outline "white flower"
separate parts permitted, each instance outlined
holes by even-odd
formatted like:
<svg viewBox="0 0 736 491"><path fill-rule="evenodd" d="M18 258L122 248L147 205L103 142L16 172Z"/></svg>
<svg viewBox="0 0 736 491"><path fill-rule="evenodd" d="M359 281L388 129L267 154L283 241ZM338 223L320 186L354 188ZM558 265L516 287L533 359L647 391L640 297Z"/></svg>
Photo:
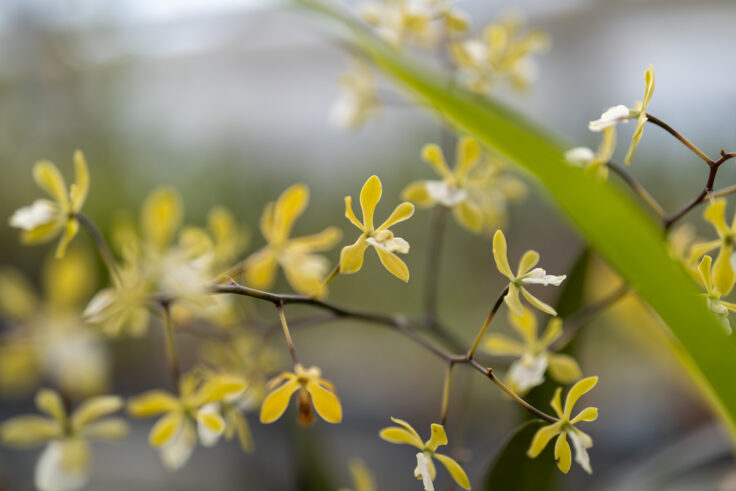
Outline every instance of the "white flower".
<svg viewBox="0 0 736 491"><path fill-rule="evenodd" d="M527 284L541 284L545 286L552 285L559 286L566 277L566 275L562 275L558 276L554 275L547 275L545 270L542 268L535 268L526 276L521 280L522 283Z"/></svg>
<svg viewBox="0 0 736 491"><path fill-rule="evenodd" d="M431 198L447 207L452 207L464 201L468 196L467 190L463 189L458 189L454 186L449 185L446 181L442 180L425 181L425 187L427 192Z"/></svg>
<svg viewBox="0 0 736 491"><path fill-rule="evenodd" d="M592 439L586 434L578 430L568 431L567 434L572 442L575 450L575 460L586 472L590 474L592 473L592 469L590 465L589 456L587 452L587 449L592 447Z"/></svg>
<svg viewBox="0 0 736 491"><path fill-rule="evenodd" d="M74 491L83 488L88 480L90 465L90 458L89 447L82 440L54 440L47 444L36 465L34 479L36 488L40 491Z"/></svg>
<svg viewBox="0 0 736 491"><path fill-rule="evenodd" d="M414 471L414 474L417 479L421 479L423 481L424 489L426 491L434 491L433 481L431 475L430 464L429 460L422 451L416 454L417 461L417 465Z"/></svg>
<svg viewBox="0 0 736 491"><path fill-rule="evenodd" d="M595 157L594 151L592 149L585 147L576 147L569 150L565 153L565 160L570 164L579 167L585 167L592 162Z"/></svg>
<svg viewBox="0 0 736 491"><path fill-rule="evenodd" d="M177 470L184 466L191 456L197 444L197 436L193 425L190 421L186 421L181 427L178 433L168 442L159 449L162 462L167 469L172 471Z"/></svg>
<svg viewBox="0 0 736 491"><path fill-rule="evenodd" d="M544 380L544 375L547 369L548 363L548 358L546 353L535 356L529 353L524 353L518 360L514 361L509 369L508 376L510 380L514 382L515 388L518 392L524 393L533 387L542 384Z"/></svg>
<svg viewBox="0 0 736 491"><path fill-rule="evenodd" d="M60 219L60 209L52 202L45 199L40 199L35 201L29 206L22 207L15 211L11 217L9 223L12 227L19 228L26 231L30 231L40 226L55 222Z"/></svg>
<svg viewBox="0 0 736 491"><path fill-rule="evenodd" d="M598 132L607 127L613 126L621 122L627 122L628 119L632 117L631 112L628 107L621 105L612 107L605 111L598 120L589 122L588 128L592 131Z"/></svg>

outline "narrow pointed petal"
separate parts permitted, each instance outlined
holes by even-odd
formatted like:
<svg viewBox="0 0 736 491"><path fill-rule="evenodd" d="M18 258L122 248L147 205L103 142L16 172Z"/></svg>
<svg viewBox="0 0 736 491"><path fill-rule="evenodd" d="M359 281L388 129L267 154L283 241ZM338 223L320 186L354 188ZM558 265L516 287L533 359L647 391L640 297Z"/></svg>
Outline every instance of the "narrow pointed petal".
<svg viewBox="0 0 736 491"><path fill-rule="evenodd" d="M535 297L531 294L524 288L520 288L521 292L528 302L536 308L550 315L554 316L558 315L554 308Z"/></svg>
<svg viewBox="0 0 736 491"><path fill-rule="evenodd" d="M507 256L507 245L505 237L502 231L500 229L495 232L493 239L493 255L499 272L511 280L515 279L509 264ZM516 314L521 316L523 312L519 309Z"/></svg>
<svg viewBox="0 0 736 491"><path fill-rule="evenodd" d="M471 487L467 475L460 465L453 459L447 455L439 454L434 454L433 457L442 463L458 485L464 489L469 490Z"/></svg>
<svg viewBox="0 0 736 491"><path fill-rule="evenodd" d="M342 419L342 408L339 399L335 393L325 388L316 382L310 381L307 385L307 390L312 397L313 404L318 414L326 421L330 423L340 423Z"/></svg>
<svg viewBox="0 0 736 491"><path fill-rule="evenodd" d="M731 257L733 250L733 246L724 244L721 248L717 257L713 265L713 284L718 290L721 296L726 296L732 289L736 280L731 262Z"/></svg>
<svg viewBox="0 0 736 491"><path fill-rule="evenodd" d="M509 308L515 315L519 316L523 315L523 307L520 300L519 295L519 288L514 284L510 284L508 293L504 296L504 301Z"/></svg>
<svg viewBox="0 0 736 491"><path fill-rule="evenodd" d="M704 219L710 222L714 226L720 238L722 238L728 234L728 227L725 220L725 214L726 200L722 198L714 201L707 207L703 214Z"/></svg>
<svg viewBox="0 0 736 491"><path fill-rule="evenodd" d="M281 194L276 202L273 212L273 227L272 240L276 243L280 244L289 237L293 225L298 218L302 215L308 204L309 200L309 189L306 185L299 183L288 188Z"/></svg>
<svg viewBox="0 0 736 491"><path fill-rule="evenodd" d="M565 418L569 419L573 407L581 396L589 391L597 384L598 380L597 376L585 378L576 383L569 391L565 400L564 413Z"/></svg>
<svg viewBox="0 0 736 491"><path fill-rule="evenodd" d="M70 189L71 207L74 212L79 212L82 208L88 194L90 181L88 168L85 157L80 150L76 150L74 154L75 176L75 182Z"/></svg>
<svg viewBox="0 0 736 491"><path fill-rule="evenodd" d="M65 256L68 246L77 234L79 229L79 222L75 219L70 219L66 221L66 225L56 249L55 256L58 260Z"/></svg>
<svg viewBox="0 0 736 491"><path fill-rule="evenodd" d="M544 426L539 429L535 434L528 450L527 449L527 454L530 458L534 458L538 456L546 446L551 439L560 433L561 427L560 423L555 423L553 424Z"/></svg>
<svg viewBox="0 0 736 491"><path fill-rule="evenodd" d="M591 422L596 420L598 416L598 409L594 407L588 407L583 410L575 417L569 421L573 424L583 421L584 422Z"/></svg>
<svg viewBox="0 0 736 491"><path fill-rule="evenodd" d="M51 196L66 210L69 205L69 200L66 184L63 177L57 167L49 161L42 160L36 163L33 169L33 176L36 184Z"/></svg>
<svg viewBox="0 0 736 491"><path fill-rule="evenodd" d="M521 316L516 315L512 312L509 313L509 321L512 326L522 337L528 346L534 345L537 341L537 320L535 315L531 309L523 308L523 315Z"/></svg>
<svg viewBox="0 0 736 491"><path fill-rule="evenodd" d="M476 204L468 199L464 199L453 207L453 214L460 225L475 233L480 233L483 229L484 219L482 209Z"/></svg>
<svg viewBox="0 0 736 491"><path fill-rule="evenodd" d="M374 215L375 209L382 195L382 186L380 180L377 176L373 175L365 182L360 194L360 200L363 217L363 224L366 230L373 231L374 229Z"/></svg>
<svg viewBox="0 0 736 491"><path fill-rule="evenodd" d="M467 176L470 171L479 161L481 150L477 140L469 137L463 137L458 143L456 160L454 172L457 179L462 180Z"/></svg>
<svg viewBox="0 0 736 491"><path fill-rule="evenodd" d="M558 318L552 318L549 322L540 340L540 344L545 347L549 346L557 340L562 334L562 319Z"/></svg>
<svg viewBox="0 0 736 491"><path fill-rule="evenodd" d="M66 411L60 395L56 391L48 389L40 389L36 395L35 400L35 404L38 409L58 421L63 422L66 418Z"/></svg>
<svg viewBox="0 0 736 491"><path fill-rule="evenodd" d="M357 218L353 210L352 205L352 199L349 195L344 198L345 204L345 215L348 220L354 225L362 231L365 231L365 228L361 222Z"/></svg>
<svg viewBox="0 0 736 491"><path fill-rule="evenodd" d="M179 406L179 401L175 397L168 393L160 390L153 390L140 395L129 400L127 408L129 414L135 417L146 417L153 416L176 410Z"/></svg>
<svg viewBox="0 0 736 491"><path fill-rule="evenodd" d="M435 144L428 144L423 147L421 154L422 154L422 159L431 165L440 176L444 178L449 178L453 176L446 162L441 148Z"/></svg>
<svg viewBox="0 0 736 491"><path fill-rule="evenodd" d="M375 249L379 257L381 262L387 270L398 278L405 282L409 282L409 271L407 266L395 253L388 252L376 247Z"/></svg>
<svg viewBox="0 0 736 491"><path fill-rule="evenodd" d="M491 354L503 356L521 356L526 350L525 346L503 335L494 333L489 335L484 342L484 349Z"/></svg>
<svg viewBox="0 0 736 491"><path fill-rule="evenodd" d="M407 202L403 202L395 208L391 215L376 229L379 230L384 230L395 224L406 220L412 217L414 213L415 209L414 204Z"/></svg>
<svg viewBox="0 0 736 491"><path fill-rule="evenodd" d="M706 255L703 257L698 266L698 270L702 279L704 287L709 294L712 292L713 285L712 281L711 272L712 257Z"/></svg>
<svg viewBox="0 0 736 491"><path fill-rule="evenodd" d="M538 263L539 259L539 254L533 250L528 250L522 257L519 264L517 274L516 276L519 277L523 275L533 268Z"/></svg>
<svg viewBox="0 0 736 491"><path fill-rule="evenodd" d="M149 435L149 444L153 447L159 447L168 443L171 439L177 435L184 423L184 416L178 411L169 413L158 420L153 427Z"/></svg>
<svg viewBox="0 0 736 491"><path fill-rule="evenodd" d="M388 427L381 430L379 433L380 438L391 443L400 444L408 444L420 449L423 449L423 443L417 436L413 435L408 431L402 428L396 427Z"/></svg>
<svg viewBox="0 0 736 491"><path fill-rule="evenodd" d="M558 387L555 391L552 399L550 403L551 406L559 418L562 418L564 414L564 410L563 410L561 398L562 388Z"/></svg>
<svg viewBox="0 0 736 491"><path fill-rule="evenodd" d="M117 411L123 407L123 400L118 396L107 395L109 396L98 396L88 399L78 407L71 417L72 427L79 430L92 422Z"/></svg>
<svg viewBox="0 0 736 491"><path fill-rule="evenodd" d="M567 441L565 432L562 432L557 438L554 449L554 456L558 467L563 473L567 474L571 466L572 459L570 447Z"/></svg>
<svg viewBox="0 0 736 491"><path fill-rule="evenodd" d="M260 421L263 423L272 423L281 417L288 406L291 396L301 387L296 378L288 381L267 395L262 404L260 414Z"/></svg>

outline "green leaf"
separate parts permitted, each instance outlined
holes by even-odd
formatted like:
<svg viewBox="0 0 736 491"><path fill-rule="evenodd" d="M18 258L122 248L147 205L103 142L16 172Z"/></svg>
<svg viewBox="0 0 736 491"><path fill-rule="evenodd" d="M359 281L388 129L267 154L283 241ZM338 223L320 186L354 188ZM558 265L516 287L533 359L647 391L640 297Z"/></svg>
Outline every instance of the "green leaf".
<svg viewBox="0 0 736 491"><path fill-rule="evenodd" d="M658 313L673 335L673 347L707 399L726 424L736 442L736 385L733 380L736 369L736 338L726 336L714 316L708 312L696 286L679 265L669 257L662 232L631 195L608 183L598 181L583 174L582 170L563 163L564 146L545 131L496 101L482 97L449 83L449 79L426 66L408 54L392 49L355 20L317 0L296 0L301 4L324 14L345 28L350 42L372 60L379 69L402 85L413 95L429 103L461 132L471 135L516 163L530 175L567 216L593 248L607 260L642 298Z"/></svg>

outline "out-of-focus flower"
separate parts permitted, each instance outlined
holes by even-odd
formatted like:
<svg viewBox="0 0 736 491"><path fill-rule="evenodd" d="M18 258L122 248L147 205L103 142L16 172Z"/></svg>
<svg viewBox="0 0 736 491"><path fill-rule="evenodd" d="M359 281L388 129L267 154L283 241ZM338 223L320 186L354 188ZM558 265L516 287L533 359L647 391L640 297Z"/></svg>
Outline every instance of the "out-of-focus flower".
<svg viewBox="0 0 736 491"><path fill-rule="evenodd" d="M78 232L79 223L74 215L80 212L86 199L89 187L89 174L85 158L81 151L77 150L74 154L75 176L75 183L68 188L58 168L52 163L48 161L40 161L33 167L33 176L36 184L49 194L54 200L38 199L29 206L18 209L10 219L10 225L22 230L21 238L24 243L32 244L45 242L51 240L61 234L61 238L56 250L56 258L64 257L68 245Z"/></svg>
<svg viewBox="0 0 736 491"><path fill-rule="evenodd" d="M372 474L364 462L360 459L352 459L349 463L349 467L353 482L353 489L346 488L342 488L338 491L374 491L377 489L374 478Z"/></svg>
<svg viewBox="0 0 736 491"><path fill-rule="evenodd" d="M681 263L689 274L697 281L701 281L700 275L696 265L697 257L693 258L689 253L696 237L695 229L692 224L686 223L673 230L668 236L668 248L673 259Z"/></svg>
<svg viewBox="0 0 736 491"><path fill-rule="evenodd" d="M460 465L451 457L436 452L437 448L448 443L447 437L443 426L438 424L431 424L431 438L424 443L414 428L405 421L391 417L392 421L401 426L393 426L382 429L379 434L382 439L391 443L400 444L408 444L420 450L417 454L417 465L414 473L416 478L422 480L426 491L434 491L433 482L436 476L435 459L442 463L458 485L465 489L470 489L469 479Z"/></svg>
<svg viewBox="0 0 736 491"><path fill-rule="evenodd" d="M524 393L534 387L544 382L544 373L549 370L551 377L563 384L568 384L578 379L583 375L575 359L567 355L550 352L549 347L562 335L562 320L558 318L551 319L544 333L539 337L538 332L537 319L531 310L523 308L523 316L518 316L511 312L509 314L509 322L522 338L524 343L518 342L503 335L494 333L489 335L485 342L485 347L488 352L495 355L519 357L510 367L507 376L508 384L515 392Z"/></svg>
<svg viewBox="0 0 736 491"><path fill-rule="evenodd" d="M381 110L381 102L377 92L376 80L370 67L365 61L355 59L353 72L342 74L339 79L339 93L329 112L329 121L333 126L346 129L356 129L360 127Z"/></svg>
<svg viewBox="0 0 736 491"><path fill-rule="evenodd" d="M711 241L694 244L691 248L691 262L695 263L701 256L719 247L719 253L713 265L713 283L721 296L727 295L732 289L736 280L736 276L730 259L733 253L733 242L736 237L736 214L731 226L727 225L725 218L725 209L727 203L725 199L717 199L708 206L703 215L704 219L712 224L719 238Z"/></svg>
<svg viewBox="0 0 736 491"><path fill-rule="evenodd" d="M706 300L709 310L715 314L727 334L732 334L732 329L728 317L729 311L736 311L736 304L721 300L722 295L716 285L714 285L714 280L711 274L711 268L712 258L706 254L702 259L698 267L702 282L706 290Z"/></svg>
<svg viewBox="0 0 736 491"><path fill-rule="evenodd" d="M128 401L128 412L135 417L147 417L163 415L154 425L149 434L149 444L159 450L161 459L165 467L170 470L176 470L184 466L189 459L198 442L205 446L213 446L226 431L228 423L222 415L219 403L232 401L244 393L248 385L240 377L228 374L217 374L203 380L198 374L190 373L181 378L178 397L161 390L153 390L135 397ZM232 421L235 428L241 421Z"/></svg>
<svg viewBox="0 0 736 491"><path fill-rule="evenodd" d="M104 391L108 385L109 373L108 351L102 338L95 330L86 325L81 316L81 305L92 291L95 276L94 265L87 254L73 248L65 257L59 260L47 260L42 271L43 296L39 297L21 273L11 269L0 270L0 311L9 321L11 328L0 342L0 392L4 395L22 395L37 387L43 376L47 376L56 382L65 392L75 395L87 396Z"/></svg>
<svg viewBox="0 0 736 491"><path fill-rule="evenodd" d="M469 87L476 92L486 92L494 88L503 80L508 80L515 89L525 89L536 79L537 67L532 56L547 49L549 42L547 35L540 31L520 32L524 20L518 15L508 15L498 22L490 24L484 28L482 38L453 43L452 48L453 59L463 75L467 78Z"/></svg>
<svg viewBox="0 0 736 491"><path fill-rule="evenodd" d="M321 296L327 292L323 281L329 269L327 258L314 253L331 249L341 239L341 231L335 227L329 227L317 234L296 238L290 238L291 230L295 222L303 213L309 201L309 189L304 184L296 184L284 191L276 202L269 203L262 214L260 226L267 245L249 257L245 263L246 282L256 288L269 289L275 281L277 267L281 266L290 285L298 292L308 295Z"/></svg>
<svg viewBox="0 0 736 491"><path fill-rule="evenodd" d="M298 422L305 426L312 424L315 418L312 410L312 406L323 419L330 423L340 423L342 419L342 408L334 386L328 381L321 377L321 370L315 366L305 369L301 364L295 364L295 372L284 372L270 381L269 386L272 390L266 397L261 405L260 419L261 423L271 423L279 419L286 409L292 395L297 391Z"/></svg>
<svg viewBox="0 0 736 491"><path fill-rule="evenodd" d="M35 487L41 491L70 491L81 489L87 483L92 465L93 455L88 443L93 440L120 440L127 436L128 430L126 422L119 418L104 418L122 408L122 400L116 396L97 396L83 402L71 415L68 416L61 398L54 390L42 389L36 395L35 402L38 409L49 417L34 415L18 416L7 421L0 427L4 443L11 446L26 447L47 444L36 465L34 479Z"/></svg>
<svg viewBox="0 0 736 491"><path fill-rule="evenodd" d="M590 149L586 147L576 147L570 150L565 153L565 159L568 164L579 167L584 168L586 174L594 176L601 181L605 181L608 176L608 169L607 164L611 159L615 150L616 142L616 131L614 126L604 127L601 143L598 149L595 153Z"/></svg>
<svg viewBox="0 0 736 491"><path fill-rule="evenodd" d="M395 48L399 48L410 42L430 46L438 42L444 33L449 35L467 30L469 23L466 13L454 8L452 0L375 0L361 5L358 10L359 15L375 28L378 35Z"/></svg>
<svg viewBox="0 0 736 491"><path fill-rule="evenodd" d="M532 295L523 286L530 284L554 285L558 287L567 275L556 276L548 275L544 269L533 267L538 263L539 255L536 251L531 250L526 252L521 259L516 276L512 273L507 256L507 245L505 237L501 230L497 230L493 239L493 253L496 265L499 271L510 280L508 293L504 296L504 301L514 314L518 316L524 316L523 306L520 301L519 294L521 293L531 305L546 313L555 316L556 312L553 308Z"/></svg>
<svg viewBox="0 0 736 491"><path fill-rule="evenodd" d="M408 253L410 247L407 241L394 235L388 227L408 219L414 214L414 205L408 202L404 202L397 206L389 217L378 228L374 227L374 212L382 194L382 185L380 179L374 175L365 182L360 194L360 201L363 218L362 224L356 217L352 208L352 199L349 195L345 197L346 216L350 222L363 232L353 245L343 247L340 257L340 272L347 274L356 273L362 268L365 251L370 245L375 249L382 263L387 270L403 281L408 282L409 278L409 271L406 265L395 253Z"/></svg>
<svg viewBox="0 0 736 491"><path fill-rule="evenodd" d="M598 120L591 121L587 127L592 131L601 131L622 122L626 122L630 119L636 118L637 121L631 144L624 161L626 165L630 164L634 152L641 138L643 128L647 120L646 109L651 99L653 93L655 82L654 70L651 64L645 72L645 92L642 101L635 103L634 108L629 108L623 105L618 105L610 108L604 112Z"/></svg>
<svg viewBox="0 0 736 491"><path fill-rule="evenodd" d="M468 192L469 200L475 202L483 213L483 231L489 233L506 224L508 217L508 204L521 201L527 196L527 188L524 182L510 172L506 164L501 161L498 156L486 155L472 171L465 187Z"/></svg>
<svg viewBox="0 0 736 491"><path fill-rule="evenodd" d="M550 404L558 416L559 421L541 428L535 434L527 453L530 458L534 458L538 456L552 438L557 437L554 449L554 455L559 469L564 473L568 473L572 461L570 447L565 437L569 436L575 450L575 460L587 473L592 473L587 449L591 447L593 443L591 437L577 428L575 424L583 421L588 422L596 420L598 415L598 409L594 407L585 408L572 419L571 414L573 407L580 397L592 389L597 383L599 377L588 377L577 382L568 392L563 410L561 402L561 388L557 388Z"/></svg>

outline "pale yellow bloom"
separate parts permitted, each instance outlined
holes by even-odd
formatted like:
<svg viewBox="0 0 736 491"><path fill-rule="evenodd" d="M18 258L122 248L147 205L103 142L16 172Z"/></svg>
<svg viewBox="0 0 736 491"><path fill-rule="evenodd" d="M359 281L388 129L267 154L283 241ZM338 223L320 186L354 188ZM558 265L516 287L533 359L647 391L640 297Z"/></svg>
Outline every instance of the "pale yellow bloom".
<svg viewBox="0 0 736 491"><path fill-rule="evenodd" d="M340 423L342 419L342 408L334 386L328 381L321 377L321 370L314 366L307 369L296 363L294 372L284 372L270 381L269 385L272 390L266 397L261 405L260 419L261 423L271 423L279 419L287 409L290 398L297 391L298 422L305 426L312 424L315 420L312 410L312 406L323 419L330 423Z"/></svg>
<svg viewBox="0 0 736 491"><path fill-rule="evenodd" d="M712 258L706 254L702 259L698 267L702 283L706 290L706 300L709 310L715 314L727 334L732 334L732 329L728 317L730 311L736 311L736 304L721 300L721 294L717 286L714 285L714 279L711 275L711 268Z"/></svg>
<svg viewBox="0 0 736 491"><path fill-rule="evenodd" d="M580 397L592 389L597 383L599 377L588 377L577 382L569 391L566 398L564 408L561 403L561 388L557 388L551 402L552 407L559 418L558 422L544 426L537 431L533 438L527 453L530 458L534 458L538 456L552 438L557 437L554 449L554 455L559 469L565 474L569 471L572 459L570 447L567 440L568 435L575 449L575 460L587 473L592 473L587 450L593 443L591 437L573 425L579 422L588 422L596 420L598 415L598 409L594 407L585 408L576 417L570 418L573 407Z"/></svg>
<svg viewBox="0 0 736 491"><path fill-rule="evenodd" d="M274 284L278 265L282 268L290 285L298 292L308 295L321 296L326 293L324 280L329 268L327 258L313 253L331 249L341 239L341 231L335 227L328 227L319 233L298 238L291 238L290 234L295 221L302 215L309 201L309 189L304 184L296 184L284 191L276 202L268 203L262 215L260 225L262 233L267 242L266 246L249 257L245 263L245 276L248 284L258 289L270 289Z"/></svg>
<svg viewBox="0 0 736 491"><path fill-rule="evenodd" d="M508 80L514 88L525 90L536 78L537 66L532 56L547 49L549 42L547 35L540 31L520 32L523 21L519 15L508 15L498 22L490 24L484 29L482 38L453 43L452 53L455 63L466 78L470 89L479 92L486 92L494 88L503 80Z"/></svg>
<svg viewBox="0 0 736 491"><path fill-rule="evenodd" d="M605 181L608 176L608 169L607 164L611 159L615 150L616 142L616 131L615 126L604 127L601 143L598 149L595 153L590 149L586 147L576 147L570 150L565 153L565 159L568 164L579 167L584 168L586 174L595 176L598 180Z"/></svg>
<svg viewBox="0 0 736 491"><path fill-rule="evenodd" d="M83 402L72 414L68 415L59 394L49 389L42 389L36 394L35 403L39 410L49 416L26 415L13 418L0 425L3 443L10 445L24 447L47 444L36 465L34 480L36 488L41 491L70 491L81 489L87 482L92 464L92 454L88 442L92 440L120 440L127 436L128 431L126 422L118 418L104 418L122 408L122 400L116 396L97 396Z"/></svg>
<svg viewBox="0 0 736 491"><path fill-rule="evenodd" d="M466 183L465 187L469 195L469 200L476 203L483 213L483 231L489 233L506 224L508 217L508 204L521 201L527 196L527 188L524 182L510 172L506 164L500 160L499 156L487 155L474 169Z"/></svg>
<svg viewBox="0 0 736 491"><path fill-rule="evenodd" d="M437 448L448 443L447 437L443 426L438 424L431 424L431 438L424 443L414 428L405 421L391 417L392 421L401 426L394 426L385 428L380 431L379 436L386 441L397 444L408 444L420 450L417 456L417 466L415 470L415 477L422 480L426 490L434 490L433 483L436 474L435 459L442 463L458 485L464 489L470 489L469 479L460 465L451 457L436 452Z"/></svg>
<svg viewBox="0 0 736 491"><path fill-rule="evenodd" d="M240 396L248 386L241 377L228 374L215 374L203 380L194 373L190 373L181 378L178 397L161 390L153 390L132 398L128 403L128 412L135 417L147 417L163 415L154 425L149 434L149 444L159 450L162 462L167 469L174 470L181 468L188 461L198 442L205 446L213 446L226 431L228 423L223 416L219 403L231 401ZM234 421L230 424L238 425L241 421Z"/></svg>
<svg viewBox="0 0 736 491"><path fill-rule="evenodd" d="M541 337L539 336L536 315L530 310L523 307L523 316L518 316L509 311L509 322L524 341L520 343L503 335L494 333L489 335L485 342L485 348L490 354L519 357L511 366L507 374L508 385L516 392L524 393L533 387L541 384L544 380L544 374L548 369L551 377L563 384L568 384L578 379L583 375L575 359L568 355L551 352L549 348L562 334L562 320L558 318L551 319Z"/></svg>
<svg viewBox="0 0 736 491"><path fill-rule="evenodd" d="M520 260L516 275L512 273L507 256L507 245L505 237L501 230L497 230L493 239L493 254L498 271L510 280L508 293L504 296L504 301L515 315L523 316L524 312L519 296L520 292L531 305L542 311L551 315L556 315L556 311L552 307L535 297L525 289L524 285L537 284L559 286L566 277L566 275L557 276L553 275L548 275L544 269L533 267L538 263L539 255L536 251L531 250L526 252Z"/></svg>
<svg viewBox="0 0 736 491"><path fill-rule="evenodd" d="M373 175L365 183L360 194L360 201L363 218L362 223L358 220L352 208L352 199L349 195L345 197L346 215L349 221L363 232L353 244L343 248L340 257L340 272L347 274L356 273L362 268L365 251L370 245L375 249L382 263L387 270L403 281L408 282L409 278L409 271L406 265L395 253L408 253L410 247L407 241L394 235L388 227L408 219L414 214L414 205L408 202L404 202L397 206L389 217L378 227L374 227L374 212L382 194L382 186L379 178Z"/></svg>
<svg viewBox="0 0 736 491"><path fill-rule="evenodd" d="M52 163L48 161L40 161L33 167L33 176L36 184L49 194L54 200L38 199L32 205L18 209L10 219L10 225L22 230L21 238L24 243L32 244L45 242L51 240L61 234L61 238L56 250L56 257L60 258L64 256L68 245L78 232L79 223L75 215L81 211L87 196L89 187L89 174L85 158L81 151L77 150L74 154L75 175L75 183L68 188L58 168Z"/></svg>
<svg viewBox="0 0 736 491"><path fill-rule="evenodd" d="M353 64L354 68L352 72L342 74L339 79L339 93L337 98L330 109L329 118L330 123L336 127L348 129L356 129L362 126L372 117L380 111L381 102L377 92L376 80L368 64L362 60L356 59Z"/></svg>
<svg viewBox="0 0 736 491"><path fill-rule="evenodd" d="M629 108L623 105L618 105L610 108L603 113L599 119L589 123L588 128L592 131L600 131L612 127L621 122L626 122L630 119L637 118L636 125L631 144L627 152L624 162L627 166L630 164L633 154L641 139L643 128L647 120L646 109L651 100L653 93L655 82L654 70L651 64L646 71L644 76L645 82L645 92L642 101L635 103L634 108Z"/></svg>
<svg viewBox="0 0 736 491"><path fill-rule="evenodd" d="M692 245L690 255L690 261L693 265L701 256L717 248L720 250L713 266L713 284L721 296L726 296L733 288L736 278L731 260L734 249L733 243L736 238L736 214L730 226L726 224L725 216L726 200L722 198L710 203L703 215L706 221L710 222L715 229L718 236L715 240Z"/></svg>

